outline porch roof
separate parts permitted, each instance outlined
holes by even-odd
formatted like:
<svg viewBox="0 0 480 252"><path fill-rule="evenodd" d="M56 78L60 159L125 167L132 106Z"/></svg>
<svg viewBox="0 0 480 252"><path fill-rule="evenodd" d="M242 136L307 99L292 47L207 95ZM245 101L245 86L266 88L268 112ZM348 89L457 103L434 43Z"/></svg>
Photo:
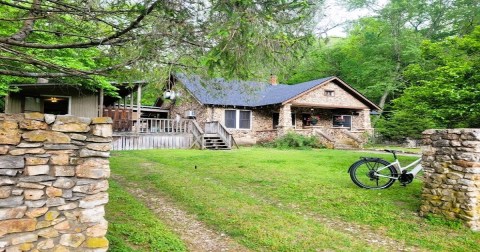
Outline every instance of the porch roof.
<svg viewBox="0 0 480 252"><path fill-rule="evenodd" d="M346 90L351 93L357 98L373 110L379 110L380 108L347 84L336 77L332 76L292 85L281 84L273 85L267 83L235 80L227 80L220 78L211 79L207 81L195 75L189 76L181 73L174 75L176 79L181 81L187 90L201 103L205 105L235 106L252 107L258 107L270 105L281 104L300 96L316 87L334 80Z"/></svg>

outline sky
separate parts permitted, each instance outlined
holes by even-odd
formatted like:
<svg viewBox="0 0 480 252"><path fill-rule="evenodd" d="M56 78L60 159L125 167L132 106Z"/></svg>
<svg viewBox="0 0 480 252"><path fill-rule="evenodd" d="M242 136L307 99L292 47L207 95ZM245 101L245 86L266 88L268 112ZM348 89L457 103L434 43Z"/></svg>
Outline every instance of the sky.
<svg viewBox="0 0 480 252"><path fill-rule="evenodd" d="M340 5L338 0L325 0L325 7L323 15L324 15L321 20L317 25L317 29L320 36L324 37L327 35L330 37L345 37L346 35L345 30L346 26L346 22L351 21L357 19L361 17L370 16L374 14L371 10L365 8L363 9L358 9L349 11L344 7ZM389 0L377 0L378 7L384 6ZM321 32L326 28L330 28L333 27L335 28L328 30L326 34Z"/></svg>

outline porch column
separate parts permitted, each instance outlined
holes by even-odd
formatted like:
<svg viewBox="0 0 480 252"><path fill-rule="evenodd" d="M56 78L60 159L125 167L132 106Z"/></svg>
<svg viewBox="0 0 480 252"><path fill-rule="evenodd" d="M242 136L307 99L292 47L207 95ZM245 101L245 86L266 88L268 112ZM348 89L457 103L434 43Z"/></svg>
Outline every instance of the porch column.
<svg viewBox="0 0 480 252"><path fill-rule="evenodd" d="M285 134L289 131L293 129L292 121L291 116L291 104L286 104L280 107L279 116L278 135L280 136Z"/></svg>
<svg viewBox="0 0 480 252"><path fill-rule="evenodd" d="M137 121L135 129L136 129L136 133L139 133L140 131L140 127L141 109L141 90L142 92L141 87L142 87L140 83L138 86L137 93Z"/></svg>
<svg viewBox="0 0 480 252"><path fill-rule="evenodd" d="M362 113L363 119L363 125L362 125L365 130L367 130L371 129L370 111L370 109L363 109Z"/></svg>
<svg viewBox="0 0 480 252"><path fill-rule="evenodd" d="M130 104L130 108L133 114L133 105L134 95L133 90L132 88L130 95L129 94Z"/></svg>
<svg viewBox="0 0 480 252"><path fill-rule="evenodd" d="M9 98L10 100L9 92L7 92L6 96L4 98L4 113L6 114L10 113L9 108Z"/></svg>
<svg viewBox="0 0 480 252"><path fill-rule="evenodd" d="M99 94L99 108L98 115L99 117L103 117L103 112L104 96L104 90L105 89L101 88Z"/></svg>

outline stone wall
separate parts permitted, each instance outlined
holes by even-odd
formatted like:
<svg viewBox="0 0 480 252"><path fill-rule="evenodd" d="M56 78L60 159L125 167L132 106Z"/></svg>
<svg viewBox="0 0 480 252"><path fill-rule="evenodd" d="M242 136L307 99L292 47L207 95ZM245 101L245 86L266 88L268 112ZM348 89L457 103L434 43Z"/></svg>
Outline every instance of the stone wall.
<svg viewBox="0 0 480 252"><path fill-rule="evenodd" d="M421 215L431 214L437 214L442 215L450 219L461 219L473 230L480 231L480 129L449 129L447 130L428 130L423 132L423 140L426 147L423 147L423 153L422 162L425 172L425 178L424 187L422 190L422 204L420 210Z"/></svg>
<svg viewBox="0 0 480 252"><path fill-rule="evenodd" d="M177 115L181 118L187 119L185 115L186 111L194 111L196 119L202 129L204 129L205 122L211 121L211 112L206 107L201 104L185 90L181 90L179 88L175 89L177 93L182 93L182 96L176 99L174 104L170 108L170 119L176 119Z"/></svg>
<svg viewBox="0 0 480 252"><path fill-rule="evenodd" d="M109 163L112 130L110 118L83 118L68 116L58 116L36 113L10 115L0 114L0 251L108 251L108 241L105 237L108 224L104 217L104 206L108 201L108 178L110 174Z"/></svg>

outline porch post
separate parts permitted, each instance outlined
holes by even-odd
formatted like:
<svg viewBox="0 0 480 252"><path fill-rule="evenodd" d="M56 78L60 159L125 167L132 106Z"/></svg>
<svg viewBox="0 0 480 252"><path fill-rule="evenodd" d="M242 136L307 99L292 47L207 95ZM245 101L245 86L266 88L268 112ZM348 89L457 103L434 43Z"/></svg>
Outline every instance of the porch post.
<svg viewBox="0 0 480 252"><path fill-rule="evenodd" d="M4 113L6 114L10 113L9 108L9 101L10 95L9 97L9 92L7 92L6 96L3 98L5 99L4 102Z"/></svg>
<svg viewBox="0 0 480 252"><path fill-rule="evenodd" d="M136 129L136 133L139 133L140 131L140 126L141 108L141 92L142 92L141 88L141 84L139 84L137 90L137 124L136 122L137 126L134 128Z"/></svg>
<svg viewBox="0 0 480 252"><path fill-rule="evenodd" d="M130 104L130 108L132 111L133 113L133 105L134 95L133 90L132 88L130 95L129 94Z"/></svg>
<svg viewBox="0 0 480 252"><path fill-rule="evenodd" d="M286 134L289 130L293 129L292 121L291 116L291 104L286 104L280 107L279 116L278 135L280 136Z"/></svg>
<svg viewBox="0 0 480 252"><path fill-rule="evenodd" d="M99 94L99 107L98 116L101 117L103 116L103 112L104 96L104 90L105 89L101 88Z"/></svg>

